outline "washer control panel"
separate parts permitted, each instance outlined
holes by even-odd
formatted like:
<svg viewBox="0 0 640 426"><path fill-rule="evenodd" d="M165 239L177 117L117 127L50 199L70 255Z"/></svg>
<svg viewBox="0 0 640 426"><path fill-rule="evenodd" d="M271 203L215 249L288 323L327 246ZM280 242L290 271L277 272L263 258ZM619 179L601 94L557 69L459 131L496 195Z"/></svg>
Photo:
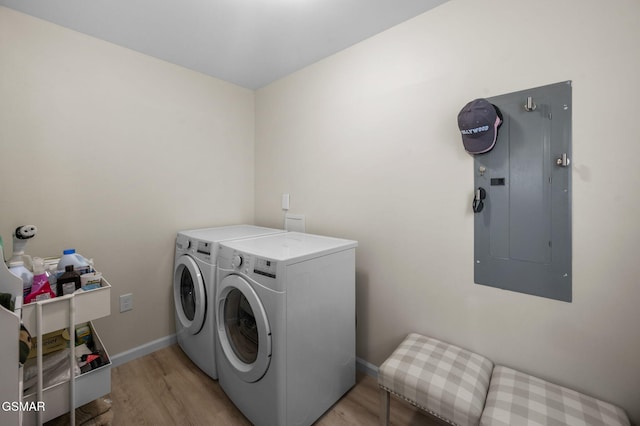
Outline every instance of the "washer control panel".
<svg viewBox="0 0 640 426"><path fill-rule="evenodd" d="M182 235L178 235L176 239L176 249L179 250L184 251L188 251L191 247L191 240L185 236Z"/></svg>
<svg viewBox="0 0 640 426"><path fill-rule="evenodd" d="M208 263L211 263L212 252L214 243L193 239L183 235L178 235L176 239L176 252L188 254L195 258L200 259Z"/></svg>
<svg viewBox="0 0 640 426"><path fill-rule="evenodd" d="M254 273L276 279L276 262L271 260L260 258L256 258L256 260L253 271Z"/></svg>
<svg viewBox="0 0 640 426"><path fill-rule="evenodd" d="M231 261L231 264L234 269L236 269L240 268L243 264L244 262L243 257L239 254L234 254Z"/></svg>
<svg viewBox="0 0 640 426"><path fill-rule="evenodd" d="M261 258L244 253L234 252L231 257L231 265L233 269L246 274L251 274L251 273L275 279L276 277L276 270L277 262L269 259Z"/></svg>

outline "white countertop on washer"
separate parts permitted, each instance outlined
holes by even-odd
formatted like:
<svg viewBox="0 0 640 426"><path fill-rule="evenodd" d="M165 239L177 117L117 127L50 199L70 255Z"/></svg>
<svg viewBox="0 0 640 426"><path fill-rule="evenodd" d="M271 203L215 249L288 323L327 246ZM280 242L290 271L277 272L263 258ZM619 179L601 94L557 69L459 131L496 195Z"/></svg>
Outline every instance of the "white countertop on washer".
<svg viewBox="0 0 640 426"><path fill-rule="evenodd" d="M306 257L311 257L315 255L323 255L357 247L358 243L357 241L304 233L294 232L285 233L233 241L223 242L222 245L244 253L254 255L279 261L294 260Z"/></svg>

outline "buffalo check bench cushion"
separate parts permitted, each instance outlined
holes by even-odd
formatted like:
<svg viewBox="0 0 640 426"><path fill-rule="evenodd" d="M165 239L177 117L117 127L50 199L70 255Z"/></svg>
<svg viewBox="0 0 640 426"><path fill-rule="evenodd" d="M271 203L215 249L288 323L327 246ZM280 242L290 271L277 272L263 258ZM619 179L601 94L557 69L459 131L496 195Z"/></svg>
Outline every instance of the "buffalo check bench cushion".
<svg viewBox="0 0 640 426"><path fill-rule="evenodd" d="M489 359L461 348L433 339L412 332L379 368L378 377L379 387L405 400L419 408L451 424L462 426L477 425L483 410L493 367L493 363Z"/></svg>
<svg viewBox="0 0 640 426"><path fill-rule="evenodd" d="M625 413L621 408L549 382L503 366L496 366L493 372L484 410L480 424L484 426L518 426L522 425L569 426L597 425L606 426L629 425L630 423Z"/></svg>

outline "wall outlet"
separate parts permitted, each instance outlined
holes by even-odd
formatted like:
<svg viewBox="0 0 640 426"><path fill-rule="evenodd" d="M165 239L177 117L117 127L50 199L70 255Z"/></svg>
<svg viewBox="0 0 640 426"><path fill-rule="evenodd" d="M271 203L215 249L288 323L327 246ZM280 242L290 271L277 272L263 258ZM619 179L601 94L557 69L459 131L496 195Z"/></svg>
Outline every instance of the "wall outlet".
<svg viewBox="0 0 640 426"><path fill-rule="evenodd" d="M132 293L127 293L129 294L124 294L120 296L120 313L124 312L129 311L133 309L133 297Z"/></svg>

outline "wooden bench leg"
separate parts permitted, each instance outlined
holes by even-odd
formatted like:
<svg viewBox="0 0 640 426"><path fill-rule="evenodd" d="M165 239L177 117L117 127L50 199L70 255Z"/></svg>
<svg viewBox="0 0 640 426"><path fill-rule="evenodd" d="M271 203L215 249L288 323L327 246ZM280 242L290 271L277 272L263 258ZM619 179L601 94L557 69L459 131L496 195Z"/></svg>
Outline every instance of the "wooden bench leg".
<svg viewBox="0 0 640 426"><path fill-rule="evenodd" d="M380 397L380 426L388 426L390 417L389 409L390 401L390 396L389 392L379 387Z"/></svg>

